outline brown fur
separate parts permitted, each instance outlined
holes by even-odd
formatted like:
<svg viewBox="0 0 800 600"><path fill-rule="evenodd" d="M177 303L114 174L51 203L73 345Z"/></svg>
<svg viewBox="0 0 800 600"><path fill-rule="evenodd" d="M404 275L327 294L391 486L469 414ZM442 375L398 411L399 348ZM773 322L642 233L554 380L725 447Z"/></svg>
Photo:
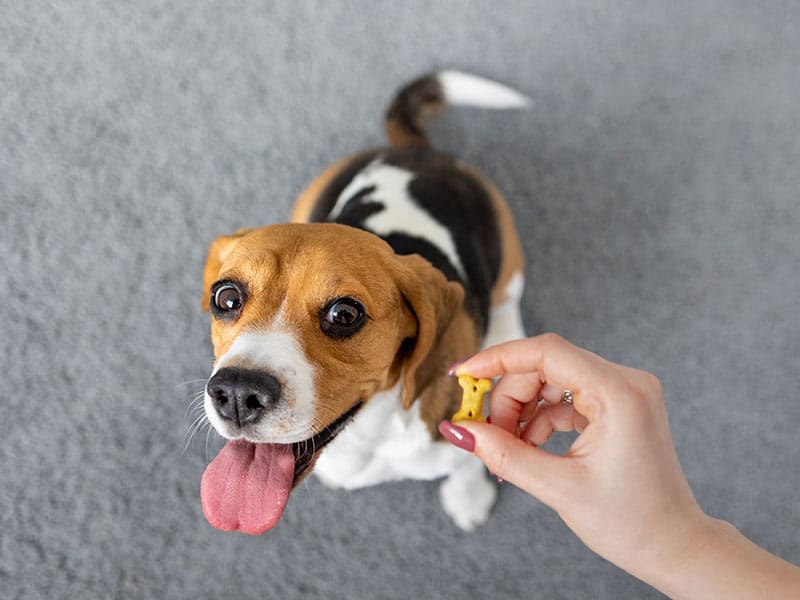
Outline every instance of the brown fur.
<svg viewBox="0 0 800 600"><path fill-rule="evenodd" d="M316 389L317 395L316 422L323 426L331 423L359 401L366 401L378 391L390 388L402 377L404 405L409 406L420 390L445 369L454 354L442 343L460 335L451 329L451 319L460 309L464 291L459 284L447 281L441 273L419 256L397 256L387 244L372 234L341 225L316 223L275 225L220 238L212 244L204 278L210 284L221 279L231 279L244 283L249 291L249 298L240 317L234 322L212 320L211 335L216 357L222 356L241 333L266 328L281 310L284 321L290 323L306 355L317 371ZM318 313L330 300L342 296L358 298L368 310L370 323L353 338L333 340L320 331ZM439 399L424 403L426 415L441 411L434 405Z"/></svg>
<svg viewBox="0 0 800 600"><path fill-rule="evenodd" d="M424 135L415 133L396 120L387 120L385 123L385 132L392 146L398 147L407 146L412 146L427 147L429 144L427 139Z"/></svg>
<svg viewBox="0 0 800 600"><path fill-rule="evenodd" d="M423 390L419 398L421 417L434 439L440 437L438 426L443 419L449 419L457 409L460 399L460 389L455 378L446 375L447 368L454 363L476 352L479 347L479 339L474 323L463 309L458 311L443 336L436 353L427 360L426 371L420 372L428 377L425 387L417 388Z"/></svg>

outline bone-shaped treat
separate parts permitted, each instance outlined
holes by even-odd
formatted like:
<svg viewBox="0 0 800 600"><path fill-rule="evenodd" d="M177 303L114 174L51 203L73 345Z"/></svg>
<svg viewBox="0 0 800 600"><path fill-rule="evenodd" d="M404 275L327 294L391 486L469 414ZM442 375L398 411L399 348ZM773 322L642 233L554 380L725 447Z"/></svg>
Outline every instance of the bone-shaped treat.
<svg viewBox="0 0 800 600"><path fill-rule="evenodd" d="M454 422L462 420L485 421L483 414L483 401L484 395L492 388L492 380L483 378L476 379L468 375L462 375L458 377L458 382L463 391L461 407L458 412L454 414L451 420Z"/></svg>

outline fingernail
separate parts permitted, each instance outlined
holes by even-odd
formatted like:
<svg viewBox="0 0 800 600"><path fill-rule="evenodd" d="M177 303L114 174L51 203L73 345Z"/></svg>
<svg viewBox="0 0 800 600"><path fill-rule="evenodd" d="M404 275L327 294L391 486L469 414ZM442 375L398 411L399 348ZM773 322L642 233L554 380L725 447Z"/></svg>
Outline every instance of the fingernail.
<svg viewBox="0 0 800 600"><path fill-rule="evenodd" d="M461 360L454 362L447 370L447 375L451 375L449 376L455 375L455 373L458 367L464 363L468 359L461 359Z"/></svg>
<svg viewBox="0 0 800 600"><path fill-rule="evenodd" d="M440 423L438 428L443 437L455 446L470 453L474 452L475 446L475 440L473 435L467 430L461 427L455 425L449 421L445 420Z"/></svg>
<svg viewBox="0 0 800 600"><path fill-rule="evenodd" d="M487 424L491 424L491 417L489 416L486 417L486 422Z"/></svg>

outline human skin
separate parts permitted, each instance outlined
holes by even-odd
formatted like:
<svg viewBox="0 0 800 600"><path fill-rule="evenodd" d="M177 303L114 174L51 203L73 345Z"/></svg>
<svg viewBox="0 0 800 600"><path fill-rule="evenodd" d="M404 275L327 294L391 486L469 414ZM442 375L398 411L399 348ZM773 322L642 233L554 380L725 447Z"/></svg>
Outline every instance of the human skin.
<svg viewBox="0 0 800 600"><path fill-rule="evenodd" d="M455 374L500 378L490 396L491 424L472 422L444 423L439 427L445 437L466 450L475 452L492 472L523 489L556 511L569 527L591 550L673 598L800 598L800 569L756 546L726 522L711 518L701 510L686 480L673 443L659 381L649 373L612 363L553 334L549 334L490 347L454 368ZM581 432L565 455L559 457L539 448L555 431L574 430ZM572 392L573 404L562 402L564 389Z"/></svg>

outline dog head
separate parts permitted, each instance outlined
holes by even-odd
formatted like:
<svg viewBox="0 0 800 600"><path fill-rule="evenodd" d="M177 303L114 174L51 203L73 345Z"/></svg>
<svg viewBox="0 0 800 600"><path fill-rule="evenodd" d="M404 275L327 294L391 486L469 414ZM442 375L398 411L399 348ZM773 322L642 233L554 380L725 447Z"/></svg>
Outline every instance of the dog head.
<svg viewBox="0 0 800 600"><path fill-rule="evenodd" d="M205 411L211 423L229 442L207 469L202 484L203 508L210 522L219 528L259 534L277 524L291 489L309 472L321 450L375 393L402 381L404 406L409 407L423 386L447 365L439 364L437 342L463 300L463 287L449 281L422 257L397 255L382 239L361 230L336 224L288 224L243 231L213 241L204 273L205 296L202 305L212 313L211 335L216 359L205 393Z"/></svg>

